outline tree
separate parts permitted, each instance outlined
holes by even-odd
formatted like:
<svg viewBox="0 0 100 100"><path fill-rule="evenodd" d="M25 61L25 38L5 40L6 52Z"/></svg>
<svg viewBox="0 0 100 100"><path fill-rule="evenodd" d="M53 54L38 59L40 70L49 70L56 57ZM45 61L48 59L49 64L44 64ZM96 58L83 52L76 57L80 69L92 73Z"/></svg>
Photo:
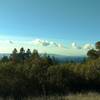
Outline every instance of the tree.
<svg viewBox="0 0 100 100"><path fill-rule="evenodd" d="M35 49L34 49L32 54L32 58L39 58L39 54L37 50Z"/></svg>
<svg viewBox="0 0 100 100"><path fill-rule="evenodd" d="M88 51L87 54L88 57L94 59L98 58L97 51L93 49L92 49Z"/></svg>
<svg viewBox="0 0 100 100"><path fill-rule="evenodd" d="M8 56L3 56L1 60L1 61L5 63L9 61L9 60Z"/></svg>
<svg viewBox="0 0 100 100"><path fill-rule="evenodd" d="M97 50L100 51L100 41L98 41L98 43L97 41L95 45Z"/></svg>
<svg viewBox="0 0 100 100"><path fill-rule="evenodd" d="M20 49L19 56L19 61L22 63L24 63L25 57L25 51L23 47Z"/></svg>
<svg viewBox="0 0 100 100"><path fill-rule="evenodd" d="M30 58L32 54L30 49L27 49L26 54L26 59L30 59Z"/></svg>
<svg viewBox="0 0 100 100"><path fill-rule="evenodd" d="M22 47L20 50L20 54L24 54L25 52L24 48Z"/></svg>
<svg viewBox="0 0 100 100"><path fill-rule="evenodd" d="M54 63L53 58L50 57L50 55L44 54L43 59L44 64L48 66L55 64Z"/></svg>
<svg viewBox="0 0 100 100"><path fill-rule="evenodd" d="M97 49L92 49L87 52L87 56L90 58L95 59L100 57L100 41L98 41L97 43L96 41L95 48Z"/></svg>
<svg viewBox="0 0 100 100"><path fill-rule="evenodd" d="M11 59L13 63L17 63L18 61L18 56L17 49L15 47L11 55L10 56Z"/></svg>
<svg viewBox="0 0 100 100"><path fill-rule="evenodd" d="M97 54L100 58L100 41L96 42L96 44Z"/></svg>

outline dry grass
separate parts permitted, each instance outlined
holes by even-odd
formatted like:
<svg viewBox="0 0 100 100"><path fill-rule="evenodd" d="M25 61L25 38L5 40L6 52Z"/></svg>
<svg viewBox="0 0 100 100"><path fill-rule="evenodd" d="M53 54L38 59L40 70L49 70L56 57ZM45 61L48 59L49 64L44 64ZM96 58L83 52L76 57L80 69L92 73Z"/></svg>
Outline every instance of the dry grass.
<svg viewBox="0 0 100 100"><path fill-rule="evenodd" d="M70 95L66 97L65 96L65 100L100 100L100 94L96 93L81 94L82 93L74 95Z"/></svg>
<svg viewBox="0 0 100 100"><path fill-rule="evenodd" d="M79 94L71 94L67 96L61 96L63 97L59 96L55 96L45 97L36 97L30 98L27 100L100 100L100 94L96 93L91 93L83 94L79 93L81 94L77 93Z"/></svg>
<svg viewBox="0 0 100 100"><path fill-rule="evenodd" d="M25 99L25 98L22 100L100 100L100 94L98 93L91 93L83 94L80 93L76 94L71 94L67 96L54 96L40 97L30 97ZM9 99L5 99L8 100L13 100L15 99L7 98ZM1 98L0 98L0 100L5 100Z"/></svg>

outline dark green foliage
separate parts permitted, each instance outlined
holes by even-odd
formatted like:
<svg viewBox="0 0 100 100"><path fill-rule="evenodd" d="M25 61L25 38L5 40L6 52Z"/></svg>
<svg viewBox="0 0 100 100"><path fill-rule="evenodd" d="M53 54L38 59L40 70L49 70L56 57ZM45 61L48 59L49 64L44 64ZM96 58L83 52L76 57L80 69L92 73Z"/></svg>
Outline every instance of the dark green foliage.
<svg viewBox="0 0 100 100"><path fill-rule="evenodd" d="M96 43L96 49L100 51L100 41L99 41L97 42Z"/></svg>
<svg viewBox="0 0 100 100"><path fill-rule="evenodd" d="M59 64L57 63L55 58L53 57L51 57L46 54L44 56L40 56L37 50L34 50L32 54L29 48L26 52L25 52L24 48L21 48L19 54L15 48L9 58L5 57L2 58L0 62L0 95L4 97L11 96L15 98L19 98L27 96L31 96L36 95L34 96L40 95L47 96L45 95L54 94L65 94L69 92L84 91L92 90L96 91L100 91L100 58L93 56L98 53L97 52L96 50L92 50L88 52L89 57L91 57L92 54L93 59L88 60L84 59L86 60L82 63L69 62L64 64Z"/></svg>
<svg viewBox="0 0 100 100"><path fill-rule="evenodd" d="M39 54L37 50L35 49L34 48L32 55L33 58L39 58Z"/></svg>
<svg viewBox="0 0 100 100"><path fill-rule="evenodd" d="M31 56L32 54L30 49L27 49L26 54L26 59L28 60Z"/></svg>
<svg viewBox="0 0 100 100"><path fill-rule="evenodd" d="M92 49L88 51L87 54L89 58L95 59L99 57L96 50Z"/></svg>
<svg viewBox="0 0 100 100"><path fill-rule="evenodd" d="M91 59L95 59L100 57L100 41L99 41L97 42L96 42L95 46L96 50L92 49L87 52L87 56Z"/></svg>
<svg viewBox="0 0 100 100"><path fill-rule="evenodd" d="M8 56L4 56L3 58L2 56L1 62L4 62L2 63L6 62L5 63L8 62L9 60Z"/></svg>
<svg viewBox="0 0 100 100"><path fill-rule="evenodd" d="M14 64L18 63L18 59L19 61L18 56L17 49L15 47L14 49L11 55L10 54L10 59Z"/></svg>

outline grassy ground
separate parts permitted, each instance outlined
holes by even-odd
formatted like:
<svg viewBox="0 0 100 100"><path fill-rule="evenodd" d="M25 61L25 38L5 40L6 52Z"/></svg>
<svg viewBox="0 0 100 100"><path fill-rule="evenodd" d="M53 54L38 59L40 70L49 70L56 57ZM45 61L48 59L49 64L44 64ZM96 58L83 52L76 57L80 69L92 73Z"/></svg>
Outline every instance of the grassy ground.
<svg viewBox="0 0 100 100"><path fill-rule="evenodd" d="M96 93L89 93L87 94L79 94L66 96L64 100L100 100L100 94Z"/></svg>
<svg viewBox="0 0 100 100"><path fill-rule="evenodd" d="M22 100L100 100L100 94L96 93L91 93L83 94L79 93L77 94L71 94L67 96L52 96L48 97L50 96L46 97L30 97ZM10 98L9 99L5 99L7 100L14 100ZM0 98L0 100L4 100L4 99Z"/></svg>
<svg viewBox="0 0 100 100"><path fill-rule="evenodd" d="M59 96L53 96L45 98L44 97L40 98L42 97L34 98L36 97L28 99L29 100L100 100L100 94L96 93L91 93L83 94L79 93L81 94L77 93L79 94L71 94L67 96L61 96L63 97Z"/></svg>

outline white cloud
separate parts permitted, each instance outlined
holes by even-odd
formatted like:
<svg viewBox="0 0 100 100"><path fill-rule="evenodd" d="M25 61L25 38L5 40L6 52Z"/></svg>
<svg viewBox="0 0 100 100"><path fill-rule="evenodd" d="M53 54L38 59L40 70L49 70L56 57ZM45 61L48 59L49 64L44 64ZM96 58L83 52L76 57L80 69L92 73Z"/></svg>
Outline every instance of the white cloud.
<svg viewBox="0 0 100 100"><path fill-rule="evenodd" d="M81 49L80 45L79 47L74 41L72 44L72 48L79 49Z"/></svg>
<svg viewBox="0 0 100 100"><path fill-rule="evenodd" d="M39 52L45 53L43 52L52 53L58 54L69 55L86 55L87 51L90 49L94 48L95 46L89 43L83 45L79 45L75 42L71 43L71 45L69 48L68 46L64 47L63 44L57 42L45 40L39 39L34 39L33 41L29 40L31 41L19 41L13 40L15 41L9 40L0 40L0 52L10 52L14 49L12 48L16 48L18 49L23 46L25 49L30 48L32 51L35 47L35 49L39 50Z"/></svg>
<svg viewBox="0 0 100 100"><path fill-rule="evenodd" d="M58 47L63 48L64 46L62 44L56 43L52 41L43 40L39 39L36 39L31 42L35 45L48 46Z"/></svg>
<svg viewBox="0 0 100 100"><path fill-rule="evenodd" d="M75 41L74 43L73 41L72 46L73 48L77 48Z"/></svg>
<svg viewBox="0 0 100 100"><path fill-rule="evenodd" d="M83 47L83 49L88 50L93 48L95 47L91 44L85 44Z"/></svg>
<svg viewBox="0 0 100 100"><path fill-rule="evenodd" d="M57 43L53 42L50 42L50 45L57 47L58 46Z"/></svg>
<svg viewBox="0 0 100 100"><path fill-rule="evenodd" d="M65 47L61 44L58 44L58 47L63 48Z"/></svg>
<svg viewBox="0 0 100 100"><path fill-rule="evenodd" d="M31 42L35 45L38 45L47 46L51 44L46 40L36 39Z"/></svg>
<svg viewBox="0 0 100 100"><path fill-rule="evenodd" d="M78 43L73 42L72 44L72 48L78 49L87 50L94 48L94 46L92 44L88 43L82 46L83 45L80 46L76 44Z"/></svg>

